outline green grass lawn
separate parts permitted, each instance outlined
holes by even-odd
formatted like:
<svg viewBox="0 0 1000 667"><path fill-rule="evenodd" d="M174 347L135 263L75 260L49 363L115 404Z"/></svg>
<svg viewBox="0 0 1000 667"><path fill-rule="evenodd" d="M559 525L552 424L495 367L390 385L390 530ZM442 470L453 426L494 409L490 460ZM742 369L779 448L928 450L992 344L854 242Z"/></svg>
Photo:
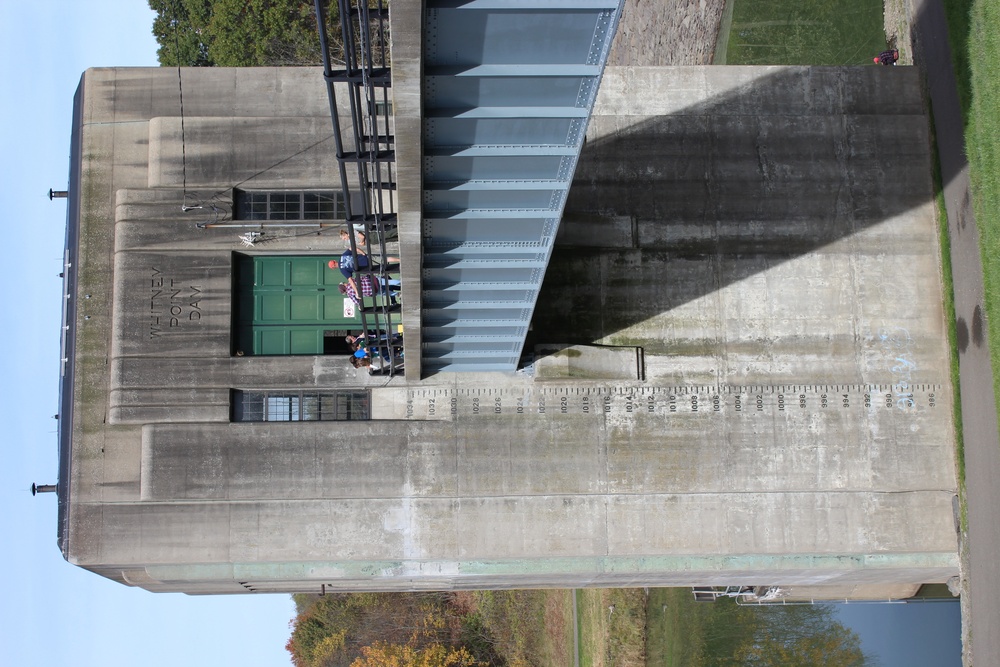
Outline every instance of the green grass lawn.
<svg viewBox="0 0 1000 667"><path fill-rule="evenodd" d="M850 3L839 0L815 0L808 2L793 0L770 0L766 2L751 0L732 0L732 15L725 52L725 62L715 64L744 65L835 65L870 64L873 56L885 48L886 44L883 22L883 5L877 0L856 0Z"/></svg>
<svg viewBox="0 0 1000 667"><path fill-rule="evenodd" d="M693 600L691 588L659 588L650 590L647 600L646 649L648 667L698 667L703 664L702 648L705 638L706 613L712 611L703 603L698 603Z"/></svg>
<svg viewBox="0 0 1000 667"><path fill-rule="evenodd" d="M969 74L967 98L968 109L966 135L966 147L972 184L972 198L980 239L984 276L985 304L994 377L994 390L1000 412L1000 379L997 372L1000 367L1000 87L996 75L1000 60L1000 5L994 0L973 0L965 48L969 70L955 69L959 79ZM963 16L962 5L969 3L951 2L950 20L960 21ZM962 49L961 40L962 27L955 26L950 37L954 50Z"/></svg>
<svg viewBox="0 0 1000 667"><path fill-rule="evenodd" d="M577 617L579 632L579 645L580 667L602 667L606 632L605 612L603 606L603 589L579 589L577 593Z"/></svg>
<svg viewBox="0 0 1000 667"><path fill-rule="evenodd" d="M690 588L649 589L646 616L646 637L647 667L702 667L706 665L746 664L741 661L733 661L738 649L754 632L750 629L761 614L782 613L782 609L738 606L733 599L721 599L715 602L695 602ZM778 623L782 622L783 616L778 616Z"/></svg>
<svg viewBox="0 0 1000 667"><path fill-rule="evenodd" d="M972 98L972 77L969 53L973 0L943 0L948 26L949 43L952 53L953 66L955 71L959 96L964 118L967 126Z"/></svg>

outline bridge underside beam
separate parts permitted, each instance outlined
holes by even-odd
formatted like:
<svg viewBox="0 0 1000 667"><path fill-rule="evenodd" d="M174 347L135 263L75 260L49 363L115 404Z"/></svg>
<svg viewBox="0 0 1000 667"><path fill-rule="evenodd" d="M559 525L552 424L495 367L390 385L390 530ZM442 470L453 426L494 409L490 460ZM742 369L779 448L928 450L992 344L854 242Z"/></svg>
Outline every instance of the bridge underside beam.
<svg viewBox="0 0 1000 667"><path fill-rule="evenodd" d="M618 0L476 0L461 2L429 1L424 9L422 159L421 367L425 373L437 371L516 370L583 142L587 124L621 10Z"/></svg>

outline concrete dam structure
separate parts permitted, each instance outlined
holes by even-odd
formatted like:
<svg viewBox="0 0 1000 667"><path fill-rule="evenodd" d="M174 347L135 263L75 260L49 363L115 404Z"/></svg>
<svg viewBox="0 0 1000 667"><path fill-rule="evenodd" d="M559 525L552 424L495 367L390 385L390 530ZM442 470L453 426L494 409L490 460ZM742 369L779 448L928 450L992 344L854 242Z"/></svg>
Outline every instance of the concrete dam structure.
<svg viewBox="0 0 1000 667"><path fill-rule="evenodd" d="M419 80L406 66L394 73L392 92L398 168L398 236L387 240L402 282L402 328L372 333L403 341L405 374L375 375L351 366L343 335L358 332L357 309L335 289L344 278L327 264L342 257L334 155L321 71L314 69L185 69L182 129L175 69L105 69L86 72L77 95L69 202L66 345L61 430L59 543L68 561L120 582L154 591L221 593L606 586L772 585L816 597L906 597L921 584L947 581L959 568L952 500L957 490L952 396L928 132L917 71L910 68L609 67L604 73L516 371L420 372L421 349L440 344L422 327L423 279L424 234ZM268 329L321 335L316 353L256 354L240 342ZM259 200L300 211L278 224L246 218L244 204ZM259 320L271 303L280 323ZM398 2L396 21L417 9Z"/></svg>

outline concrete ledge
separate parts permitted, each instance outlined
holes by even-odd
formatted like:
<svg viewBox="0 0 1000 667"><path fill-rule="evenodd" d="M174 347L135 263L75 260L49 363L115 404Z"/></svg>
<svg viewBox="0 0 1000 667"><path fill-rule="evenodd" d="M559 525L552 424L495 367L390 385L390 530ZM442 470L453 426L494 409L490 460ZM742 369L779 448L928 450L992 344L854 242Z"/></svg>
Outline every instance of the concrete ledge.
<svg viewBox="0 0 1000 667"><path fill-rule="evenodd" d="M535 353L539 357L535 363L535 376L537 380L574 378L578 379L639 380L644 378L642 349L638 347L613 347L578 345L574 346L561 346L536 346Z"/></svg>
<svg viewBox="0 0 1000 667"><path fill-rule="evenodd" d="M406 356L405 378L411 382L421 378L422 321L421 310L422 276L422 102L422 38L423 6L421 2L399 2L390 7L390 21L393 107L394 112L398 210L398 232L400 248L402 291L402 315L405 345L409 352Z"/></svg>

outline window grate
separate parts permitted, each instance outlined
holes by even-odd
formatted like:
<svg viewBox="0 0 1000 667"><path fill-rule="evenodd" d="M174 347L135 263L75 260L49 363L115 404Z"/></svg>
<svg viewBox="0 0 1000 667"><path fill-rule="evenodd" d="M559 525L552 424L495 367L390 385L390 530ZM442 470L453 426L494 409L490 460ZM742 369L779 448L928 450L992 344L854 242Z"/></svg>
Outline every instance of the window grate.
<svg viewBox="0 0 1000 667"><path fill-rule="evenodd" d="M237 219L255 221L304 220L331 220L344 219L346 215L343 193L332 191L250 191L236 190L235 195L235 210Z"/></svg>
<svg viewBox="0 0 1000 667"><path fill-rule="evenodd" d="M232 401L232 422L278 422L370 420L370 393L366 390L346 390L326 392L291 391L253 391L233 390Z"/></svg>

